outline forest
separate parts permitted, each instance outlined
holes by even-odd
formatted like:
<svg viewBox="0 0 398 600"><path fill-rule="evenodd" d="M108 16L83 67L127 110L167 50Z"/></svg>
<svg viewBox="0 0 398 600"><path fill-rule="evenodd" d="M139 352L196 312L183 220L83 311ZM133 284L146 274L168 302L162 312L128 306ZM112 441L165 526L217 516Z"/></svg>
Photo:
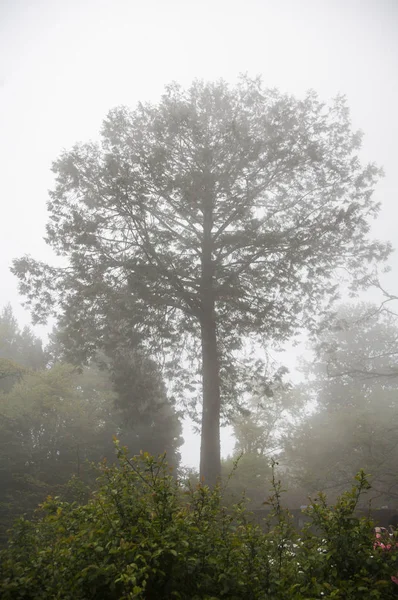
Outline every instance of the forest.
<svg viewBox="0 0 398 600"><path fill-rule="evenodd" d="M285 503L291 510L306 505L309 497L324 489L333 500L350 485L357 472L362 468L372 476L372 507L398 509L398 484L395 465L398 457L397 417L396 404L398 377L397 353L398 327L395 315L368 304L339 306L337 326L320 335L309 358L300 365L304 380L294 385L278 381L270 388L264 388L260 380L253 389L244 413L235 415L232 421L235 441L234 455L222 460L223 479L230 477L227 493L236 501L246 492L250 508L261 509L271 490L272 460L277 460L279 473L286 488ZM101 362L80 367L64 361L56 333L46 347L28 328L20 329L10 307L4 307L0 317L1 519L1 540L3 547L13 519L24 514L31 516L35 508L50 494L73 498L71 481L78 481L89 487L96 483L93 466L105 458L111 463L116 460L113 437L117 437L132 455L145 451L156 456L166 452L168 462L184 479L199 482L199 473L181 464L179 450L182 443L183 412L168 394L158 367L133 351L101 356Z"/></svg>
<svg viewBox="0 0 398 600"><path fill-rule="evenodd" d="M372 551L370 522L353 518L355 510L366 507L398 509L398 483L395 464L398 458L398 298L381 284L393 246L373 238L371 224L381 208L374 195L382 170L373 163L364 165L360 157L362 134L352 129L349 109L343 96L325 104L311 91L302 99L265 88L261 80L242 76L237 85L197 81L185 89L176 84L168 85L158 103L111 109L103 123L99 142L79 143L53 161L54 186L49 195L46 241L54 259L46 263L29 256L15 257L12 269L34 324L54 323L45 344L29 327L21 328L9 304L3 307L0 318L0 542L4 548L3 597L31 597L17 590L37 589L33 597L56 597L93 598L390 598L390 558L367 563ZM186 468L180 459L183 417L189 416L201 430L200 471ZM312 507L313 525L325 533L323 539L294 533L286 508ZM244 510L268 507L278 524L272 531L279 548L242 517ZM295 375L283 364L283 350L306 338ZM232 456L221 458L220 431L227 424L233 427L235 446ZM184 568L191 569L198 588L183 588ZM204 546L221 551L218 566L208 561ZM301 557L303 569L293 572L289 552ZM358 546L358 557L347 563L347 543ZM48 572L50 562L62 574L63 588ZM249 561L233 566L234 547ZM279 565L276 579L259 566ZM324 544L331 575L316 548ZM377 292L379 301L366 301L368 291ZM178 503L187 493L191 509ZM23 555L30 547L36 566ZM82 532L97 541L88 547ZM89 548L99 556L89 560ZM195 551L188 551L190 535ZM50 539L59 540L55 551Z"/></svg>

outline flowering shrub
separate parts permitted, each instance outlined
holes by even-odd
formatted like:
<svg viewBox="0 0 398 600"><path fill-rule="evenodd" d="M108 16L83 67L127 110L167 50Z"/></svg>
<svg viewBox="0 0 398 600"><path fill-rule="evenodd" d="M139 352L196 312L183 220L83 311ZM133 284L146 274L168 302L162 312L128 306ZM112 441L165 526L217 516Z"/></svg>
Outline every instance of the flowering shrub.
<svg viewBox="0 0 398 600"><path fill-rule="evenodd" d="M19 519L11 532L8 548L1 553L0 580L1 599L132 600L156 599L205 600L266 600L361 599L396 598L397 587L391 581L395 559L393 552L386 553L374 546L373 525L368 519L358 519L353 514L360 496L369 485L363 473L358 474L353 489L342 496L334 506L329 507L322 493L307 509L312 523L297 532L288 513L281 506L281 485L274 477L270 519L261 527L255 523L246 509L244 500L230 508L224 507L222 487L211 490L203 485L187 488L171 475L164 458L155 459L146 453L130 459L126 450L117 446L119 466L101 464L98 489L86 504L79 505L48 497L34 521Z"/></svg>

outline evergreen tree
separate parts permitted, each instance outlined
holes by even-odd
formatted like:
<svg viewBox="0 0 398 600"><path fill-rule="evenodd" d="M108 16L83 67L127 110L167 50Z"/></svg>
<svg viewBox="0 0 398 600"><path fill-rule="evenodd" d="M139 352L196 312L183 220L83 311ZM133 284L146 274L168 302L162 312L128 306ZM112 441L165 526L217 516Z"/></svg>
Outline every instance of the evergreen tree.
<svg viewBox="0 0 398 600"><path fill-rule="evenodd" d="M49 202L48 244L68 263L59 269L26 257L15 260L13 270L36 320L45 320L51 311L60 316L77 353L85 357L102 349L109 315L116 315L151 356L163 350L175 380L181 381L181 370L189 365L188 382L194 393L203 391L201 455L201 474L210 485L220 476L220 418L232 397L237 400L241 378L248 374L236 361L237 354L251 345L264 348L274 341L284 342L303 326L313 328L337 292L336 280L343 272L350 274L349 284L364 282L369 265L388 256L390 246L369 239L369 219L376 215L380 205L371 197L380 172L373 164L363 167L358 157L362 136L352 131L346 102L341 96L325 107L312 92L300 99L264 88L259 80L242 79L234 88L221 81L214 83L194 82L187 91L176 85L169 86L157 105L139 104L135 110L119 107L110 112L103 125L101 142L78 145L61 155L52 168L57 180ZM194 370L188 360L201 362Z"/></svg>

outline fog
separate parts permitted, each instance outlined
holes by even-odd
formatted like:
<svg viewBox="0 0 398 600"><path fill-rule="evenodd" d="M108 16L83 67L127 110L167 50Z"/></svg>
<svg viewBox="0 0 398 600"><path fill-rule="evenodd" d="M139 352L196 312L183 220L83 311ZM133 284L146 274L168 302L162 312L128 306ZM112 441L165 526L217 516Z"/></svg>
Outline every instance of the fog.
<svg viewBox="0 0 398 600"><path fill-rule="evenodd" d="M372 225L372 236L396 245L398 174L398 35L398 6L395 0L343 0L324 2L317 0L263 0L198 2L115 0L57 1L2 0L0 7L0 154L1 174L0 259L1 281L0 308L10 303L20 327L31 324L30 312L22 307L16 278L10 271L12 260L27 253L40 260L55 261L51 251L43 240L47 218L48 189L54 187L51 165L63 149L69 149L77 142L98 139L102 121L110 109L120 105L135 106L138 101L158 101L166 84L174 80L186 88L194 79L215 80L222 78L234 85L240 73L262 77L265 86L301 97L312 88L325 103L340 93L346 95L354 130L360 128L365 133L361 155L364 161L373 161L385 169L385 177L376 186L376 198L381 204L380 216ZM200 439L186 424L183 435L186 443L181 447L183 464L198 467ZM389 259L390 273L382 275L383 286L390 294L397 295L398 258L395 252ZM232 453L235 443L230 428L222 431L222 452L224 457ZM297 350L292 348L279 359L295 373ZM48 326L35 326L34 334L47 338ZM370 291L361 300L379 301L381 293Z"/></svg>

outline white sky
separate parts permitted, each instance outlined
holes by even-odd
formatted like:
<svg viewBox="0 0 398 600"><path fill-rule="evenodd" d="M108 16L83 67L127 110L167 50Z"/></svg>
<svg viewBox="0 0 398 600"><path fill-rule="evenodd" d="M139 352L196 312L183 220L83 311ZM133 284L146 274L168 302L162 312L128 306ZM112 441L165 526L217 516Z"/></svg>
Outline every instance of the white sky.
<svg viewBox="0 0 398 600"><path fill-rule="evenodd" d="M187 86L194 77L213 79L221 77L233 82L239 73L261 74L267 85L299 95L313 87L325 101L338 93L346 93L351 107L354 125L365 131L364 156L384 166L386 177L378 188L378 197L383 203L382 214L374 229L376 236L396 242L398 221L397 195L398 187L398 0L63 0L0 0L0 307L10 301L21 324L29 323L29 315L21 308L15 279L8 270L12 259L27 252L42 260L51 257L42 239L46 217L47 190L52 184L50 165L62 149L97 136L103 118L111 107L121 104L133 105L139 100L157 100L165 83L175 80ZM183 461L191 465L198 464L199 442L186 428ZM392 257L392 274L388 278L389 289L397 294L398 257ZM223 454L232 448L231 437L224 435Z"/></svg>

